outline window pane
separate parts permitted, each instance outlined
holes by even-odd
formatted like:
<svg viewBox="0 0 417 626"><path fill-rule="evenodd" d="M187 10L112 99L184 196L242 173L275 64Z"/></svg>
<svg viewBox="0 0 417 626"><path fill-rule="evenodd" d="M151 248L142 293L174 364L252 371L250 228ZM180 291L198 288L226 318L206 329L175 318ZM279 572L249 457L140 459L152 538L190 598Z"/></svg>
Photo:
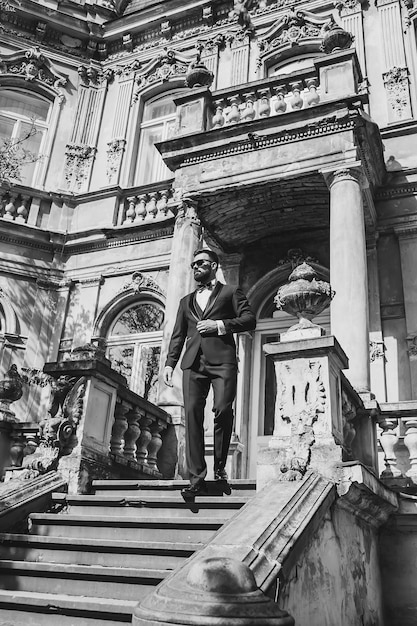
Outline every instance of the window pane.
<svg viewBox="0 0 417 626"><path fill-rule="evenodd" d="M38 120L46 121L47 119L50 107L50 103L44 100L37 95L21 91L5 90L0 90L0 111L7 113L13 116L16 115Z"/></svg>
<svg viewBox="0 0 417 626"><path fill-rule="evenodd" d="M27 137L21 144L22 149L29 152L25 158L27 162L21 166L21 182L24 184L29 184L31 183L38 158L43 137L44 131L38 129L30 124L25 123L21 123L20 127L19 138Z"/></svg>
<svg viewBox="0 0 417 626"><path fill-rule="evenodd" d="M152 102L145 103L143 118L143 122L148 121L154 120L168 115L175 115L176 107L173 101L174 96L171 94Z"/></svg>
<svg viewBox="0 0 417 626"><path fill-rule="evenodd" d="M161 328L164 318L164 312L159 308L152 304L141 304L130 308L122 313L118 320L116 322L110 335L125 335L134 333L154 331L158 330Z"/></svg>
<svg viewBox="0 0 417 626"><path fill-rule="evenodd" d="M161 168L161 164L164 165L161 155L153 144L162 140L163 136L163 125L159 125L151 128L142 129L141 134L141 147L138 165L138 180L137 184L141 185L160 180L159 175L159 171Z"/></svg>
<svg viewBox="0 0 417 626"><path fill-rule="evenodd" d="M112 368L121 374L126 377L129 387L130 383L132 370L134 350L134 346L132 343L131 345L117 346L111 346L108 350L108 357L111 362Z"/></svg>
<svg viewBox="0 0 417 626"><path fill-rule="evenodd" d="M16 122L15 121L8 118L6 118L0 115L0 139L6 140L11 138L11 137L13 133L14 126Z"/></svg>
<svg viewBox="0 0 417 626"><path fill-rule="evenodd" d="M160 354L161 350L160 346L151 346L142 351L142 356L145 360L145 386L143 396L146 399L151 402L156 403L157 399L158 386L158 378L160 358Z"/></svg>

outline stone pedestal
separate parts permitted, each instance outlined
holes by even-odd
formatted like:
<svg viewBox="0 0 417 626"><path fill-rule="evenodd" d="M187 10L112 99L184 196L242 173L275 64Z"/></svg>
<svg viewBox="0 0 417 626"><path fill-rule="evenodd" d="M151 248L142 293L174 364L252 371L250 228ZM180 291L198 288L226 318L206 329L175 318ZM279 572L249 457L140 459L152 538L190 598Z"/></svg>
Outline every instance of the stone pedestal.
<svg viewBox="0 0 417 626"><path fill-rule="evenodd" d="M264 346L265 354L274 361L277 389L274 430L267 445L258 450L257 471L257 479L259 488L271 480L287 481L300 480L309 468L315 469L326 477L335 478L339 466L343 459L344 425L342 411L341 371L347 368L348 360L337 340L332 336L327 336L284 343L269 343Z"/></svg>
<svg viewBox="0 0 417 626"><path fill-rule="evenodd" d="M356 391L369 391L370 387L368 312L368 283L364 216L361 185L361 173L357 168L339 170L326 177L330 190L330 282L335 293L331 306L331 332L337 338L349 359L349 369L346 374Z"/></svg>
<svg viewBox="0 0 417 626"><path fill-rule="evenodd" d="M182 373L178 364L173 373L173 387L166 386L162 379L162 372L164 368L170 340L175 322L180 299L190 292L196 287L190 267L194 252L199 246L200 242L201 228L194 205L189 201L184 201L182 206L177 215L173 237L165 312L165 320L164 331L161 349L161 372L159 386L158 404L171 415L173 424L175 428L178 444L178 467L177 472L179 476L186 477L185 462L185 447L184 418L182 388Z"/></svg>

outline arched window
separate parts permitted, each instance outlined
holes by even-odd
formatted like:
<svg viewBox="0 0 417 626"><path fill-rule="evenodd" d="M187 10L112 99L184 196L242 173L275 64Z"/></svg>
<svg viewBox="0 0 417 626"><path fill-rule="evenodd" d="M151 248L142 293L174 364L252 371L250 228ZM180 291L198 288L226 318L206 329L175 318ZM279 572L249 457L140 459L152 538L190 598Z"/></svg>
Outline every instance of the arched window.
<svg viewBox="0 0 417 626"><path fill-rule="evenodd" d="M172 173L164 163L160 154L154 144L169 138L173 133L175 125L175 120L176 108L173 100L174 96L171 92L148 101L144 104L142 120L140 127L140 135L138 157L135 178L135 184L140 185L161 181L172 177Z"/></svg>
<svg viewBox="0 0 417 626"><path fill-rule="evenodd" d="M134 392L152 402L156 402L158 376L162 335L162 327L164 320L164 311L158 302L150 300L141 300L125 308L116 318L110 328L107 339L107 356L110 360L113 367L127 378L129 386Z"/></svg>
<svg viewBox="0 0 417 626"><path fill-rule="evenodd" d="M3 142L11 141L22 156L26 153L26 157L20 172L21 182L26 185L33 185L39 165L42 150L45 144L46 135L51 114L52 104L49 100L37 94L17 89L5 88L0 90L0 138Z"/></svg>

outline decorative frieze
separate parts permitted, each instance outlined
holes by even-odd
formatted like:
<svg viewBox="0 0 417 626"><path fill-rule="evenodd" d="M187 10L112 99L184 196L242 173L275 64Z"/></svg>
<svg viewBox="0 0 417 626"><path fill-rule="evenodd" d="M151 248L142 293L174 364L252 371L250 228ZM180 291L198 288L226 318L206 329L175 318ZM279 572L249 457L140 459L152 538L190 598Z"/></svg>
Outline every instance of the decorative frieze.
<svg viewBox="0 0 417 626"><path fill-rule="evenodd" d="M384 83L387 94L387 98L390 121L397 121L410 118L411 116L411 106L409 84L408 73L408 69L404 67L394 67L383 74Z"/></svg>
<svg viewBox="0 0 417 626"><path fill-rule="evenodd" d="M66 190L80 193L87 190L93 163L97 149L93 146L84 145L68 144L65 153L65 160L64 173Z"/></svg>
<svg viewBox="0 0 417 626"><path fill-rule="evenodd" d="M10 55L2 55L0 62L0 81L2 75L8 75L19 76L28 82L38 82L52 88L62 100L64 98L64 94L60 88L68 83L68 76L58 71L50 60L42 53L38 47L33 47Z"/></svg>

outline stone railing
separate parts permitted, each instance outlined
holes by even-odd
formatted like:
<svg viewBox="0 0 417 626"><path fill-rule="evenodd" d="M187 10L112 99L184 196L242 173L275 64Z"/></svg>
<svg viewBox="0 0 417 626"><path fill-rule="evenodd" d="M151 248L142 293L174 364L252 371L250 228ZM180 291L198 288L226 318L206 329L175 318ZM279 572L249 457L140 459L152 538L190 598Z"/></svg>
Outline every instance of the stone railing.
<svg viewBox="0 0 417 626"><path fill-rule="evenodd" d="M314 68L286 76L278 76L267 79L259 83L253 83L240 88L213 93L213 103L215 111L211 119L210 128L214 129L233 124L264 118L314 106L320 102L320 90L319 79Z"/></svg>
<svg viewBox="0 0 417 626"><path fill-rule="evenodd" d="M0 407L3 417L0 440L2 467L6 467L6 478L35 478L52 470L57 470L68 483L70 492L74 493L87 491L92 480L96 478L155 478L172 477L175 471L176 457L176 441L169 414L128 389L125 378L111 368L110 363L95 346L84 346L73 351L66 361L46 364L43 371L33 383L45 388L44 398L49 395L49 404L39 408L39 423L20 423L13 419L13 413L9 408L10 402L19 399L15 393L14 399L3 399Z"/></svg>
<svg viewBox="0 0 417 626"><path fill-rule="evenodd" d="M289 74L275 76L233 87L212 92L206 87L194 89L189 93L174 99L177 106L177 132L179 136L197 132L209 131L284 114L302 110L307 110L327 101L353 97L359 101L367 96L362 94L363 85L361 73L356 53L352 48L317 58L311 66Z"/></svg>
<svg viewBox="0 0 417 626"><path fill-rule="evenodd" d="M110 447L111 458L117 463L130 467L137 468L147 473L162 473L158 465L158 454L163 444L161 433L166 430L171 421L170 416L163 410L124 387L119 387L114 413L114 424L111 432Z"/></svg>
<svg viewBox="0 0 417 626"><path fill-rule="evenodd" d="M380 403L381 414L378 418L379 441L382 451L382 463L380 463L380 477L388 484L393 487L404 487L417 488L417 401L401 401L403 402Z"/></svg>
<svg viewBox="0 0 417 626"><path fill-rule="evenodd" d="M131 189L124 196L122 202L122 207L119 218L119 225L135 225L162 221L171 218L176 214L178 203L174 198L174 191L169 182L163 180L163 182Z"/></svg>
<svg viewBox="0 0 417 626"><path fill-rule="evenodd" d="M47 193L19 185L17 185L10 189L6 186L0 189L0 218L9 221L13 221L17 223L26 224L33 226L41 226L43 213L46 217L49 213L51 204L51 198Z"/></svg>

